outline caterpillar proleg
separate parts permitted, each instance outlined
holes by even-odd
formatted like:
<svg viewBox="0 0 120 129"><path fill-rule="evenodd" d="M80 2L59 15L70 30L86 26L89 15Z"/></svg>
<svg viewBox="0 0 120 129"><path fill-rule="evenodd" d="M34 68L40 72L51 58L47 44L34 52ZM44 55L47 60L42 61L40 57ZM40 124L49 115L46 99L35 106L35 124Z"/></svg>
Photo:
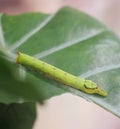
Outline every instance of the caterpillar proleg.
<svg viewBox="0 0 120 129"><path fill-rule="evenodd" d="M62 83L68 86L70 86L76 89L78 89L84 91L85 93L94 94L98 94L102 96L107 96L107 92L97 85L97 84L90 80L86 80L83 78L78 77L64 71L58 68L47 63L40 60L34 58L30 56L20 52L18 52L18 56L16 60L17 63L23 65L27 67L29 67L45 74L45 75L49 75L52 79L57 80Z"/></svg>

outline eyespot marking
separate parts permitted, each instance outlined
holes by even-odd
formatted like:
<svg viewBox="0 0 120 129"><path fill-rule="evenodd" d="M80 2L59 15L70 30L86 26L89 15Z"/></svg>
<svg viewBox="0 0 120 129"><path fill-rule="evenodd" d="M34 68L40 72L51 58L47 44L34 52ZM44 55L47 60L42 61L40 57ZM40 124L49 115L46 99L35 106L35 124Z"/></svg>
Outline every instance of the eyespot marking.
<svg viewBox="0 0 120 129"><path fill-rule="evenodd" d="M84 86L86 89L93 90L98 89L98 86L93 88L87 87L85 83Z"/></svg>

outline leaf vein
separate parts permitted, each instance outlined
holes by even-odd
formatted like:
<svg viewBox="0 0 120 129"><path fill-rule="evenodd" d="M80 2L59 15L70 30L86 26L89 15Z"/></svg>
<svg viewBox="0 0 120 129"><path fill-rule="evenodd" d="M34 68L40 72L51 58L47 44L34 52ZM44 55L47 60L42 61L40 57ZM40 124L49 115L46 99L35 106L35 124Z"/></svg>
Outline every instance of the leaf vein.
<svg viewBox="0 0 120 129"><path fill-rule="evenodd" d="M34 55L35 58L42 58L49 55L64 49L73 45L78 44L78 43L89 39L102 33L106 31L105 30L101 30L97 32L91 34L90 32L89 35L88 35L84 37L80 38L70 41L66 42L67 43L63 43L60 45L56 46L44 51Z"/></svg>
<svg viewBox="0 0 120 129"><path fill-rule="evenodd" d="M104 72L108 72L107 71L116 69L120 68L120 64L113 64L108 66L107 64L107 66L99 67L93 70L91 70L87 72L80 75L80 77L87 78L94 75Z"/></svg>
<svg viewBox="0 0 120 129"><path fill-rule="evenodd" d="M5 48L6 44L5 46L5 41L3 32L2 23L2 18L3 14L0 14L0 46L3 48Z"/></svg>
<svg viewBox="0 0 120 129"><path fill-rule="evenodd" d="M32 31L31 31L24 36L18 41L13 44L10 48L9 50L12 51L14 50L23 44L24 44L24 42L28 40L30 37L34 35L39 31L45 26L49 23L54 16L55 15L50 15L50 16L46 18L43 22L39 24L36 28L32 29Z"/></svg>

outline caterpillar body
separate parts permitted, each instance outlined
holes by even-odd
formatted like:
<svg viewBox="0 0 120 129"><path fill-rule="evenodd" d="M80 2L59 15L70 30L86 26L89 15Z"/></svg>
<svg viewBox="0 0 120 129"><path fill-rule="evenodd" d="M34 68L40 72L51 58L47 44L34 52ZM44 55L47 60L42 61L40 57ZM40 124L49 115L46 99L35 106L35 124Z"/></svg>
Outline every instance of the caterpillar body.
<svg viewBox="0 0 120 129"><path fill-rule="evenodd" d="M27 67L29 67L45 74L46 75L50 75L48 76L55 80L56 80L68 86L70 86L76 89L78 89L84 91L85 93L92 94L97 94L103 96L107 96L107 92L97 85L97 84L90 80L86 80L83 78L78 77L64 71L58 68L47 63L32 57L26 54L19 52L18 51L18 56L16 60L17 63L23 65Z"/></svg>

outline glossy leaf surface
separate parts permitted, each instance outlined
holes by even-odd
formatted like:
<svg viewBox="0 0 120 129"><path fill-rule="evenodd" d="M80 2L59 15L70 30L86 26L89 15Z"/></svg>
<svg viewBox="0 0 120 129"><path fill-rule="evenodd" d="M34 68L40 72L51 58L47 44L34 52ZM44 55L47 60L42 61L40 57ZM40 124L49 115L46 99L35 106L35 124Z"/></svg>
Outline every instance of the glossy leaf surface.
<svg viewBox="0 0 120 129"><path fill-rule="evenodd" d="M95 95L89 95L82 92L78 90L68 87L56 82L46 78L42 76L40 77L35 76L34 72L31 74L27 73L27 77L34 80L35 83L37 83L39 89L44 95L44 99L50 98L52 96L58 95L62 93L69 92L80 96L90 101L92 101L111 112L120 117L120 72L120 41L119 37L112 32L109 28L87 15L83 13L73 9L69 8L63 8L55 14L51 15L41 14L37 13L29 14L25 14L14 16L1 15L1 27L3 31L1 34L1 40L1 46L8 48L10 53L14 54L18 51L20 51L40 59L75 75L90 79L97 83L108 92L108 97L103 97Z"/></svg>

